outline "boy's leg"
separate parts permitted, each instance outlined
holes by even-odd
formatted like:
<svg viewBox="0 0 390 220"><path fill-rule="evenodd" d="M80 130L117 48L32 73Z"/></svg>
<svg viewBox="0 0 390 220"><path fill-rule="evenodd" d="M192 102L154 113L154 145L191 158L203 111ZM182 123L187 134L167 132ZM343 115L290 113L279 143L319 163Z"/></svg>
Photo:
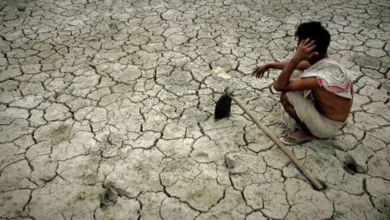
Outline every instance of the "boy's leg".
<svg viewBox="0 0 390 220"><path fill-rule="evenodd" d="M288 130L293 131L296 129L296 122L295 118L290 116L291 110L290 113L285 110L286 108L283 106L281 109L281 121L284 123ZM290 77L290 80L297 78L304 72L299 70L294 70ZM282 94L281 99L283 105L282 96L285 94ZM286 97L287 101L289 100Z"/></svg>
<svg viewBox="0 0 390 220"><path fill-rule="evenodd" d="M284 137L280 138L281 142L282 142L287 145L294 145L299 144L315 139L315 136L314 136L306 125L306 124L302 122L293 106L290 102L286 93L282 93L280 99L285 112L300 126L301 130L293 131ZM304 99L303 97L302 95L302 99Z"/></svg>
<svg viewBox="0 0 390 220"><path fill-rule="evenodd" d="M317 138L329 138L335 135L340 129L344 124L344 122L335 121L327 118L321 114L312 102L305 98L301 92L287 92L281 97L283 106L291 117L295 119L302 127L302 131L290 133L287 137L291 139L295 139L295 144L303 142L314 138L313 135ZM309 133L313 136L308 136Z"/></svg>
<svg viewBox="0 0 390 220"><path fill-rule="evenodd" d="M307 135L313 136L310 131L307 127L299 118L293 106L289 101L287 96L286 93L282 93L280 99L284 109L289 115L289 116L293 118L301 128Z"/></svg>

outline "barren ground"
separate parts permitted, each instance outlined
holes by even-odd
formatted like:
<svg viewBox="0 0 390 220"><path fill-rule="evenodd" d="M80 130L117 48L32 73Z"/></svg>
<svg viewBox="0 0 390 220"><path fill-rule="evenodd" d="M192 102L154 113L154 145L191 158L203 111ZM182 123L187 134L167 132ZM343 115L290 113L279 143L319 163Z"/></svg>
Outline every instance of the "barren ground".
<svg viewBox="0 0 390 220"><path fill-rule="evenodd" d="M367 220L386 219L386 212L390 206L390 113L389 95L390 81L390 2L385 0L271 0L191 0L149 0L35 0L20 2L1 0L0 8L0 219L171 219L244 219L251 220L274 219L334 219ZM327 183L328 189L321 192L315 191L274 144L234 105L232 117L216 122L212 119L214 107L225 86L230 85L267 126L279 136L284 130L279 121L279 95L269 88L278 72L273 70L264 79L255 79L249 74L256 65L290 58L296 44L293 36L296 25L307 20L321 20L332 34L330 54L349 69L355 80L355 102L346 126L333 139L317 141L291 148L297 157L318 177ZM353 172L346 172L344 163L346 155L353 157L357 165ZM223 78L213 75L211 69L222 68L230 75Z"/></svg>

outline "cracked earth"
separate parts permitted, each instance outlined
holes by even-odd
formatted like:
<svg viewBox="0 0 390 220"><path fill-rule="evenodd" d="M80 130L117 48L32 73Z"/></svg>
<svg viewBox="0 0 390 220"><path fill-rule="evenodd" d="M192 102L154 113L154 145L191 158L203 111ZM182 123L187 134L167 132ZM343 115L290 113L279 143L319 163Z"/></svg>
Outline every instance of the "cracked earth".
<svg viewBox="0 0 390 220"><path fill-rule="evenodd" d="M198 219L243 219L252 220L275 219L341 219L366 220L387 219L390 206L390 107L389 99L390 79L390 2L385 0L301 0L254 1L250 0L103 0L44 0L20 1L2 0L0 7L0 219ZM279 72L270 71L266 78L255 79L249 75L256 65L290 59L296 43L293 37L295 26L307 20L321 20L333 35L329 53L349 69L354 78L356 95L353 108L346 125L333 139L314 141L291 149L306 167L329 187L324 191L315 191L276 146L233 104L231 118L213 122L214 104L228 84L232 86L237 94L268 128L280 136L284 129L279 122L279 95L269 87ZM221 79L212 72L221 67L226 73ZM357 163L347 163L352 159Z"/></svg>

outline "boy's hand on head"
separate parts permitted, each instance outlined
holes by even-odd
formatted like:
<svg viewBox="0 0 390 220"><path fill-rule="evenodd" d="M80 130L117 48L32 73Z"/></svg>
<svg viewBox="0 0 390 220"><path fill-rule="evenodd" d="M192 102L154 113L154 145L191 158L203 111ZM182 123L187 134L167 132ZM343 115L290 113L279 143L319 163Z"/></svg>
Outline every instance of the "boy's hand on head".
<svg viewBox="0 0 390 220"><path fill-rule="evenodd" d="M298 46L294 56L293 59L298 62L305 61L309 60L312 56L318 55L318 52L313 52L313 48L314 50L316 46L314 40L310 40L310 38L308 38L306 39L301 41Z"/></svg>
<svg viewBox="0 0 390 220"><path fill-rule="evenodd" d="M269 70L270 68L268 64L264 64L266 65L259 66L254 69L252 73L252 76L256 76L256 78L263 77L265 72Z"/></svg>

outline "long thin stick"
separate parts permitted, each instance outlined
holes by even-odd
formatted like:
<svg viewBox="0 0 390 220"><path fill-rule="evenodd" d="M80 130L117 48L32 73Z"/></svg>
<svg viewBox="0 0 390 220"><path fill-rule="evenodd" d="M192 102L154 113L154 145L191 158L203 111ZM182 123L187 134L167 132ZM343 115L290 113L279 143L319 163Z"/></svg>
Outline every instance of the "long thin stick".
<svg viewBox="0 0 390 220"><path fill-rule="evenodd" d="M232 99L252 120L271 140L282 150L284 154L290 158L290 159L301 173L306 177L317 190L322 190L323 186L301 163L289 149L272 133L263 125L260 122L246 106L237 98L233 96L231 96Z"/></svg>

